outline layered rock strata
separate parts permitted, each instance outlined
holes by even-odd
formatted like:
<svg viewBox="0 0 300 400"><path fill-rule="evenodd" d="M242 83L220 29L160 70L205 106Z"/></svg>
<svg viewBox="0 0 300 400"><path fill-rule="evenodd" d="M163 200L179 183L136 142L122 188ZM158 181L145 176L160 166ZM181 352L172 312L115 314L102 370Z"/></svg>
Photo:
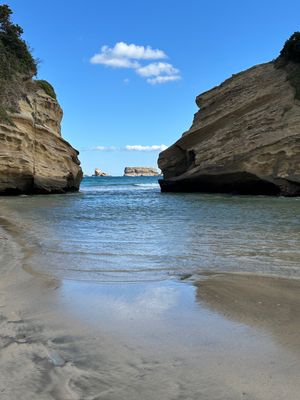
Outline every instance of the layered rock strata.
<svg viewBox="0 0 300 400"><path fill-rule="evenodd" d="M11 123L0 121L0 194L41 193L61 193L78 190L82 177L82 172L78 158L78 152L66 141L61 136L60 125L62 117L62 110L57 101L45 92L35 81L30 80L24 83L26 95L22 96L18 103L19 112L10 115Z"/></svg>
<svg viewBox="0 0 300 400"><path fill-rule="evenodd" d="M196 99L199 110L195 115L191 128L175 143L159 155L158 166L162 170L164 178L160 181L162 191L212 192L246 194L262 194L296 196L300 194L300 102L295 97L295 91L287 78L287 69L276 68L275 63L271 62L253 67L232 77L213 89L199 95Z"/></svg>
<svg viewBox="0 0 300 400"><path fill-rule="evenodd" d="M125 167L124 172L124 176L159 176L157 169L149 167Z"/></svg>

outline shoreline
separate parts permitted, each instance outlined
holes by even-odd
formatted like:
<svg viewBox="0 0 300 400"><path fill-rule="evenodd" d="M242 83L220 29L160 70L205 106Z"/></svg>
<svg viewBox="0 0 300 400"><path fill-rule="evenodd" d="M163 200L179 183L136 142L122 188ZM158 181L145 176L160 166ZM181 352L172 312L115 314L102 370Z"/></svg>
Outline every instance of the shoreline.
<svg viewBox="0 0 300 400"><path fill-rule="evenodd" d="M269 277L243 273L231 274L222 272L202 274L198 281L190 279L140 283L96 283L71 280L61 281L26 272L27 257L21 242L15 244L10 235L2 231L1 238L7 244L9 268L3 275L0 287L0 325L1 329L0 386L1 400L13 400L21 396L25 400L57 400L140 399L142 394L145 400L182 398L215 400L220 399L297 400L300 389L297 376L300 365L300 318L299 279ZM15 246L17 259L13 262L9 245ZM5 258L2 252L1 267L5 266Z"/></svg>

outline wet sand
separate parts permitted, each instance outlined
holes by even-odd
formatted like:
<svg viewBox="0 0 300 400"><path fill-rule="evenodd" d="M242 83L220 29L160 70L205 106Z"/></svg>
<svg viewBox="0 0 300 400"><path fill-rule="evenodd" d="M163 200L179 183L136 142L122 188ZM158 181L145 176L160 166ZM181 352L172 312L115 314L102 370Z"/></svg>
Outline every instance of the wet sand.
<svg viewBox="0 0 300 400"><path fill-rule="evenodd" d="M93 284L88 282L60 281L28 273L28 257L19 241L13 240L7 226L0 233L1 257L0 314L0 400L30 399L87 400L161 399L246 400L299 400L300 387L300 281L236 274L211 274L188 278L179 282L171 281L144 283Z"/></svg>

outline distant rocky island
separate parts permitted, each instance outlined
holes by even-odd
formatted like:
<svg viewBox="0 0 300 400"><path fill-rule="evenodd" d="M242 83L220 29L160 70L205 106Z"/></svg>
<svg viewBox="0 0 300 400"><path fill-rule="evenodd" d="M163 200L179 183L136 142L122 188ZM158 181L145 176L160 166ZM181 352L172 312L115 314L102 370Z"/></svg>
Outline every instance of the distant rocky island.
<svg viewBox="0 0 300 400"><path fill-rule="evenodd" d="M95 168L94 173L92 176L95 177L103 177L110 176L110 175L104 172L100 169L99 168Z"/></svg>
<svg viewBox="0 0 300 400"><path fill-rule="evenodd" d="M124 172L124 176L159 176L159 173L157 169L150 167L125 167Z"/></svg>
<svg viewBox="0 0 300 400"><path fill-rule="evenodd" d="M164 177L160 182L162 191L209 192L295 196L300 196L300 33L296 32L285 44L278 58L274 61L256 66L235 75L218 86L198 96L196 100L199 110L195 115L191 128L175 143L159 155L158 165Z"/></svg>
<svg viewBox="0 0 300 400"><path fill-rule="evenodd" d="M0 69L1 73L0 88L0 194L41 193L61 193L78 190L82 177L78 153L69 143L62 138L60 125L63 113L53 88L47 81L33 79L37 72L37 63L33 58L21 36L23 32L19 25L14 25L10 19L11 11L7 5L2 5L1 10L0 53Z"/></svg>

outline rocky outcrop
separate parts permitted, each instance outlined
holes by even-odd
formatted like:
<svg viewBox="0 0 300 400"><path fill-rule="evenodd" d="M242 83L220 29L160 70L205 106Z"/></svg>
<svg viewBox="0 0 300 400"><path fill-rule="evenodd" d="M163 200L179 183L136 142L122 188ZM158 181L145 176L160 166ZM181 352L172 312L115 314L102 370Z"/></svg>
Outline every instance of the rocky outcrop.
<svg viewBox="0 0 300 400"><path fill-rule="evenodd" d="M104 177L109 176L108 174L104 172L100 169L99 168L95 168L94 174L91 176L98 177Z"/></svg>
<svg viewBox="0 0 300 400"><path fill-rule="evenodd" d="M124 176L159 176L157 169L149 167L125 167L124 172Z"/></svg>
<svg viewBox="0 0 300 400"><path fill-rule="evenodd" d="M30 80L24 83L25 87L24 94L18 102L18 112L9 115L11 122L0 120L0 194L38 193L60 193L78 190L82 177L82 172L78 158L78 152L66 141L61 137L60 126L62 115L62 110L55 98L51 97L37 82Z"/></svg>
<svg viewBox="0 0 300 400"><path fill-rule="evenodd" d="M286 68L277 68L274 62L256 66L231 77L219 86L198 96L196 100L199 110L195 115L191 128L174 144L159 155L158 166L162 170L164 178L160 182L162 191L226 192L244 194L263 194L295 196L300 194L300 101L295 98L295 89L287 78L293 69L292 63Z"/></svg>

